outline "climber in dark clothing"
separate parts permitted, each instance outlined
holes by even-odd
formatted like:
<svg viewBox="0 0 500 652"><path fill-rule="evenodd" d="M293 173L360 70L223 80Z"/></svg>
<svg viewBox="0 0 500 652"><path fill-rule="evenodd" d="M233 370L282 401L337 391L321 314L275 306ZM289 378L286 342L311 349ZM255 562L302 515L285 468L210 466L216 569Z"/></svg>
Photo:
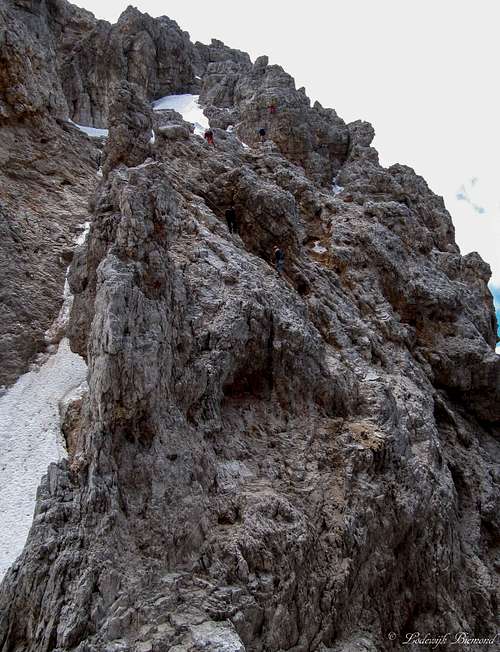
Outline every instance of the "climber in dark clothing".
<svg viewBox="0 0 500 652"><path fill-rule="evenodd" d="M238 233L238 227L236 213L235 209L232 204L231 207L225 211L225 216L228 228L230 233Z"/></svg>
<svg viewBox="0 0 500 652"><path fill-rule="evenodd" d="M265 142L266 136L266 131L264 128L260 128L262 129L259 129L259 135L261 139L261 142Z"/></svg>
<svg viewBox="0 0 500 652"><path fill-rule="evenodd" d="M211 129L207 129L204 134L204 137L208 144L213 146L215 147L213 131Z"/></svg>
<svg viewBox="0 0 500 652"><path fill-rule="evenodd" d="M274 252L275 266L277 272L281 275L283 271L284 267L284 262L285 256L283 250L276 246L273 251Z"/></svg>

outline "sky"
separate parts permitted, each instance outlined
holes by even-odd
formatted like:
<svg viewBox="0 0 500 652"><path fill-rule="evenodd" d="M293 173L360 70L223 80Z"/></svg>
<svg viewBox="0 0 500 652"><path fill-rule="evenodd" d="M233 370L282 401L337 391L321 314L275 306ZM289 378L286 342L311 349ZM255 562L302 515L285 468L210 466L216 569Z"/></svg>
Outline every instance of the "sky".
<svg viewBox="0 0 500 652"><path fill-rule="evenodd" d="M493 269L492 286L500 289L500 189L497 158L500 151L500 96L498 85L500 2L496 0L328 0L310 0L298 3L263 0L242 3L226 0L197 3L184 0L137 0L134 5L153 16L165 14L172 18L196 40L208 43L213 37L249 53L252 59L267 53L271 63L279 63L295 78L297 87L304 86L309 97L335 109L346 122L361 118L372 123L376 131L375 146L379 151L381 163L386 166L397 162L409 165L425 178L433 191L443 196L455 224L457 241L463 254L477 250ZM129 3L118 0L81 0L75 3L90 10L98 17L114 22Z"/></svg>

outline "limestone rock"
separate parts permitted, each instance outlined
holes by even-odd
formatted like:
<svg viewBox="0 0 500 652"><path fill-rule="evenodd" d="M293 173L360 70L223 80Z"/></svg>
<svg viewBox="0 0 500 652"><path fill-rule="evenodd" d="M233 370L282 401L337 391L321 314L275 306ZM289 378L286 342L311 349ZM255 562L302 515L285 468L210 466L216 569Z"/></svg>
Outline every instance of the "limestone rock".
<svg viewBox="0 0 500 652"><path fill-rule="evenodd" d="M66 111L66 105L59 80L56 74L55 52L43 46L36 34L20 18L16 10L20 3L7 2L0 7L0 125L21 120L39 120L48 111L63 118Z"/></svg>
<svg viewBox="0 0 500 652"><path fill-rule="evenodd" d="M109 111L109 128L110 138L103 152L102 170L105 177L111 169L120 165L134 166L143 162L151 152L150 143L152 135L153 118L151 109L143 97L140 88L134 84L122 81L115 87Z"/></svg>
<svg viewBox="0 0 500 652"><path fill-rule="evenodd" d="M83 223L89 220L87 205L87 192L97 180L95 176L97 150L86 136L72 127L42 117L41 123L30 126L14 121L2 128L2 141L0 149L0 308L2 315L0 322L0 385L10 385L49 344L46 333L57 316L62 304L68 253L74 249L76 238L80 235Z"/></svg>
<svg viewBox="0 0 500 652"><path fill-rule="evenodd" d="M62 86L70 108L70 116L75 122L104 128L108 122L108 113L115 85L123 81L138 85L142 89L144 96L150 100L176 92L187 92L196 87L193 63L196 54L187 34L182 32L176 23L166 17L154 19L132 7L128 7L113 26L103 21L95 21L94 25L77 40L72 42L72 48L63 48L58 40Z"/></svg>
<svg viewBox="0 0 500 652"><path fill-rule="evenodd" d="M83 94L91 119L110 122L101 176L86 175L99 150L72 125L56 121L48 103L39 103L46 124L53 127L52 145L63 163L40 162L39 131L28 121L25 132L15 123L0 152L11 161L4 242L0 263L11 278L9 329L18 317L23 329L41 307L35 301L24 317L14 288L35 294L19 280L28 267L21 250L28 230L13 219L37 181L45 184L33 205L44 224L60 224L50 214L62 196L49 180L67 173L89 205L92 222L87 240L74 250L68 280L74 299L68 331L72 349L87 358L88 389L60 404L70 460L51 465L40 486L34 521L24 552L5 577L0 590L0 649L31 652L172 651L290 652L399 649L405 631L496 633L499 520L499 358L494 352L497 325L487 284L491 270L477 254L459 255L450 214L422 178L405 166L380 167L370 124L358 121L347 125L333 111L311 103L289 75L262 56L253 65L247 56L220 43L191 45L166 19L152 20L129 8L114 28L73 12L60 0L58 16L76 16L56 25L41 44L88 71L82 63L105 33L146 53L149 35L175 30L180 61L158 56L158 66L177 66L176 92L193 71L216 139L211 148L176 111L151 112L154 77L138 84L113 73L114 87L98 98L86 81ZM54 288L62 284L70 244L64 235L58 253L62 261ZM39 267L56 277L52 252L40 251ZM283 274L275 270L273 248L278 245L286 253ZM229 233L224 212L235 206L237 231ZM255 132L263 123L269 139L261 144ZM27 359L18 341L10 340L16 356ZM24 173L16 160L30 154ZM276 99L276 114L267 108Z"/></svg>
<svg viewBox="0 0 500 652"><path fill-rule="evenodd" d="M288 159L300 165L316 180L323 184L329 184L346 158L349 144L349 133L345 124L332 109L323 109L317 102L312 108L306 95L295 88L294 79L279 66L269 66L267 57L259 57L251 67L246 60L229 59L209 63L204 77L201 95L201 100L209 106L237 109L238 121L235 127L237 135L246 143L256 145L259 141L259 129L265 129L267 139L273 141Z"/></svg>

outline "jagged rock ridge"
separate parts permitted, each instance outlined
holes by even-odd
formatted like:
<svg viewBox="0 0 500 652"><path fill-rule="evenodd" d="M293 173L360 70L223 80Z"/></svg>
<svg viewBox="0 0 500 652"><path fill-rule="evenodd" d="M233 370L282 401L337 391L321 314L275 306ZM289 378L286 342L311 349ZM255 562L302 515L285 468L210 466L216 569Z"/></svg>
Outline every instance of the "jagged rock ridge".
<svg viewBox="0 0 500 652"><path fill-rule="evenodd" d="M65 153L70 137L82 143L76 157L96 157L95 145L61 119L67 117L111 129L102 157L103 177L92 184L90 235L73 259L69 280L75 298L68 331L73 349L88 361L88 394L70 409L63 427L69 447L69 462L51 466L40 487L33 526L25 550L3 581L0 599L0 650L10 650L270 651L397 650L408 631L495 633L497 608L499 360L495 354L496 322L488 286L489 268L476 253L461 257L445 205L409 167L380 167L370 124L346 124L331 110L313 106L282 69L215 42L195 45L169 19L153 19L129 8L113 27L63 2L34 3L29 17L20 1L9 3L1 18L26 31L45 66L30 83L36 90L47 77L37 101L21 88L15 93L33 104L1 96L5 124L35 142L35 113L54 130L52 140ZM174 111L152 113L148 102L162 93L198 90L217 141L213 150ZM110 43L106 85L94 85L105 65L96 54L103 40ZM5 58L10 76L26 77L14 46ZM232 203L237 208L239 235L229 235L223 213ZM272 248L279 243L286 252L284 277L272 268ZM151 61L152 43L162 43L162 56L141 75L142 63ZM261 145L257 131L264 123L269 140ZM173 75L171 86L162 85L161 70ZM269 102L276 102L277 114L268 113Z"/></svg>

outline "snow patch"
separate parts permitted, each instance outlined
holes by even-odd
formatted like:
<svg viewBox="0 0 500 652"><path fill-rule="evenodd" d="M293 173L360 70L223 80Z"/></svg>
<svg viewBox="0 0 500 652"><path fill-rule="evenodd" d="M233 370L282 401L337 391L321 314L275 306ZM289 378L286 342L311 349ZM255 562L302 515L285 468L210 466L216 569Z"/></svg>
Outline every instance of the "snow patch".
<svg viewBox="0 0 500 652"><path fill-rule="evenodd" d="M193 124L195 128L194 133L203 136L205 130L209 128L209 122L207 117L203 114L203 110L199 103L199 95L185 94L179 95L169 95L161 98L153 102L153 110L158 111L168 109L172 109L181 114L184 120Z"/></svg>
<svg viewBox="0 0 500 652"><path fill-rule="evenodd" d="M41 368L24 374L0 399L0 580L22 551L32 522L37 488L50 463L62 459L66 455L60 429L58 402L68 393L85 381L87 370L84 360L70 350L69 343L66 338L60 342L57 353L49 357Z"/></svg>
<svg viewBox="0 0 500 652"><path fill-rule="evenodd" d="M151 137L149 141L150 144L154 144L155 142L155 134L154 130L151 130Z"/></svg>
<svg viewBox="0 0 500 652"><path fill-rule="evenodd" d="M316 241L313 246L312 251L319 254L322 254L327 252L327 248L322 245L321 245L320 241Z"/></svg>
<svg viewBox="0 0 500 652"><path fill-rule="evenodd" d="M78 125L80 124L75 123L71 120L68 121L75 126L80 130L85 133L90 137L95 137L93 138L102 137L108 137L109 133L109 129L96 128L88 126Z"/></svg>
<svg viewBox="0 0 500 652"><path fill-rule="evenodd" d="M75 242L76 245L79 246L83 245L85 242L88 234L90 230L90 222L88 221L83 224L83 226L82 231L79 236L76 237Z"/></svg>
<svg viewBox="0 0 500 652"><path fill-rule="evenodd" d="M71 351L67 338L62 338L55 354L49 356L40 367L36 367L19 378L15 384L0 396L0 580L23 549L33 518L37 488L50 463L67 456L60 428L59 403L85 381L87 373L86 361ZM66 275L63 296L63 304L58 316L45 335L46 342L54 342L64 332L73 300ZM87 223L74 243L81 245L85 240L91 224Z"/></svg>
<svg viewBox="0 0 500 652"><path fill-rule="evenodd" d="M332 184L331 189L332 193L336 195L341 193L344 189L345 188L337 184L337 176L335 176L332 180Z"/></svg>
<svg viewBox="0 0 500 652"><path fill-rule="evenodd" d="M235 139L242 145L243 149L250 149L250 147L236 136L235 131L236 127L240 124L239 122L237 126L232 124L230 125L226 128L226 132L234 135ZM225 109L228 110L230 109Z"/></svg>
<svg viewBox="0 0 500 652"><path fill-rule="evenodd" d="M63 294L63 303L58 315L45 334L45 341L49 344L59 341L64 332L69 319L70 312L73 304L73 296L71 293L68 280L69 268L68 266L66 273ZM90 228L90 222L86 222L81 233L75 240L75 243L78 247L84 243Z"/></svg>

